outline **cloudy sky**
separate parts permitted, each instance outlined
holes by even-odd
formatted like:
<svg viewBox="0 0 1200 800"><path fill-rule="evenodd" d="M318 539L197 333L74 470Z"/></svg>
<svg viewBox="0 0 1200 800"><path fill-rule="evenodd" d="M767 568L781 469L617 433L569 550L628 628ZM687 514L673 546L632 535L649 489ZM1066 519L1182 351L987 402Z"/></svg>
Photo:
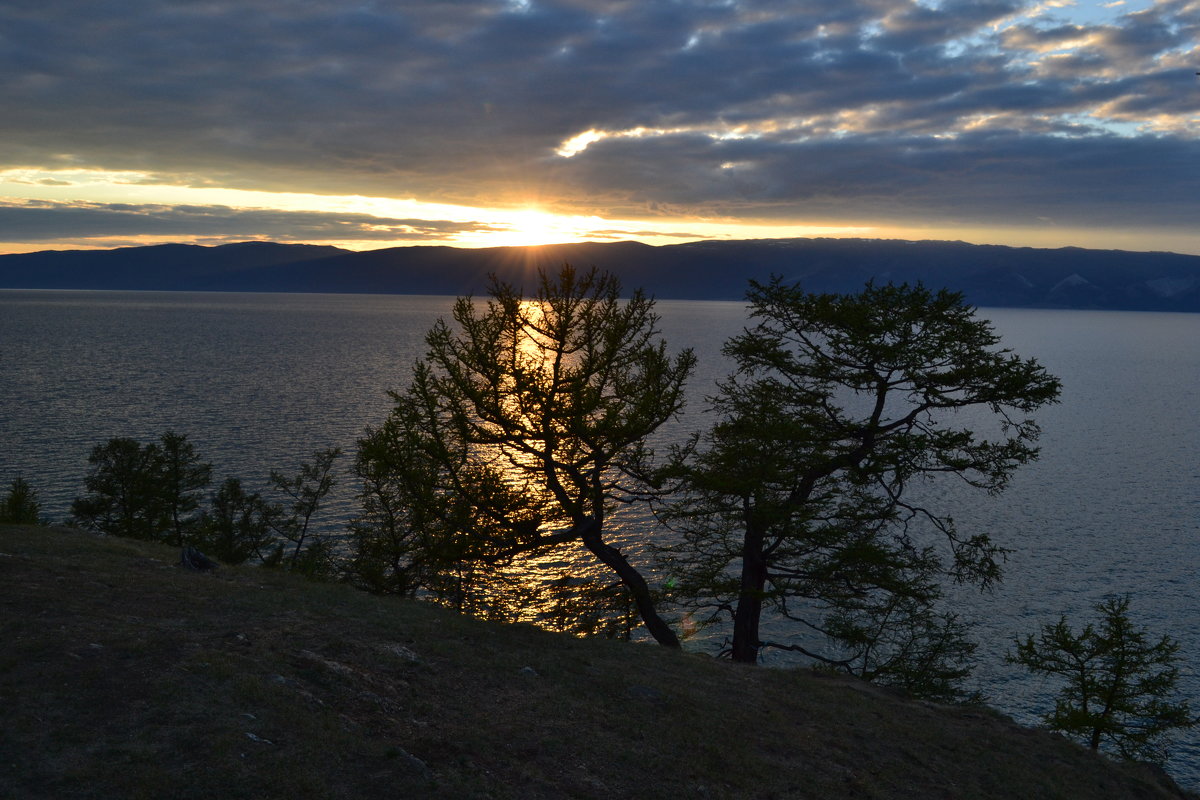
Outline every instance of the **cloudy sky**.
<svg viewBox="0 0 1200 800"><path fill-rule="evenodd" d="M490 245L590 239L668 243L700 238L830 235L950 239L1036 246L1074 246L1200 252L1200 0L362 0L3 0L0 11L0 253L180 241L213 244L251 239L329 243L361 249L408 244Z"/></svg>

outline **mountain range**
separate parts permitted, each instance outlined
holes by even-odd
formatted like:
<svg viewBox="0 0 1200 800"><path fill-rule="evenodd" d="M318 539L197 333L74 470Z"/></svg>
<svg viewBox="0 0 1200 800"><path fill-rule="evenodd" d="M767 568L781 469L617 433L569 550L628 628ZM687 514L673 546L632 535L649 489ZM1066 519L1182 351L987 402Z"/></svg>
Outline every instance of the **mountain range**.
<svg viewBox="0 0 1200 800"><path fill-rule="evenodd" d="M855 291L868 281L917 283L963 291L970 303L982 306L1200 312L1200 256L1158 252L1137 252L1075 248L1045 249L968 244L963 242L856 239L764 239L731 241L702 241L656 247L634 242L566 244L468 249L439 246L412 246L357 252L326 246L247 242L217 246L170 244L97 251L48 251L0 256L0 288L435 294L445 295L484 294L490 275L531 289L538 269L570 263L578 267L595 266L619 275L626 289L640 288L660 299L735 300L743 298L749 279L765 280L775 273L812 291Z"/></svg>

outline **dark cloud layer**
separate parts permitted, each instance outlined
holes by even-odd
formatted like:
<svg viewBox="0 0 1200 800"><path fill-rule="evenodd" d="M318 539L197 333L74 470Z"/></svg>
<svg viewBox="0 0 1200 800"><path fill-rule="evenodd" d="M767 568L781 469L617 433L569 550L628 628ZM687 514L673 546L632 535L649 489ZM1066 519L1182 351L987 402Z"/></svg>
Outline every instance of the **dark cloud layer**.
<svg viewBox="0 0 1200 800"><path fill-rule="evenodd" d="M0 240L32 242L57 240L146 236L176 236L186 238L220 238L231 241L265 237L277 241L345 240L386 241L444 239L457 234L501 229L482 223L387 218L358 214L233 209L222 206L178 206L78 203L23 202L0 204Z"/></svg>
<svg viewBox="0 0 1200 800"><path fill-rule="evenodd" d="M469 204L529 201L587 213L651 216L664 205L683 212L807 219L854 219L1018 225L1044 217L1079 224L1192 225L1200 208L1200 144L1197 140L1200 2L1165 0L1106 25L1082 26L1048 14L1029 16L1032 4L1013 0L794 0L417 0L347 3L342 0L121 0L7 0L0 8L0 167L68 165L189 174L223 186L409 197ZM570 157L558 154L564 143L591 130L596 139Z"/></svg>

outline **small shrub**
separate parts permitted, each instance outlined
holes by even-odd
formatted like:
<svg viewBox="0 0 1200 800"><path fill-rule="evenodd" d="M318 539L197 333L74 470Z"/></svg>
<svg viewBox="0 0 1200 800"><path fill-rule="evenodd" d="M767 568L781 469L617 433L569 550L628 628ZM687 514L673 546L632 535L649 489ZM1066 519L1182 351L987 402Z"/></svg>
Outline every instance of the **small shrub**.
<svg viewBox="0 0 1200 800"><path fill-rule="evenodd" d="M8 493L0 507L0 523L39 525L41 508L36 491L19 475L12 482Z"/></svg>

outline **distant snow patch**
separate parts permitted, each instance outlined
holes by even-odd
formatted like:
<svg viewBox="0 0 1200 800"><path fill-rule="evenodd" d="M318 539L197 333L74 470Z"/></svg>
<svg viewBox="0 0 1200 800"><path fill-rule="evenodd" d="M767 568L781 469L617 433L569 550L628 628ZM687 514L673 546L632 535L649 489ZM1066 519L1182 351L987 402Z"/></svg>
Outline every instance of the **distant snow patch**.
<svg viewBox="0 0 1200 800"><path fill-rule="evenodd" d="M1074 288L1084 286L1092 286L1091 282L1086 279L1077 273L1073 273L1056 284L1051 290L1052 292L1067 288Z"/></svg>
<svg viewBox="0 0 1200 800"><path fill-rule="evenodd" d="M1146 281L1145 285L1153 292L1161 298L1169 298L1190 290L1196 286L1198 282L1196 278L1160 278Z"/></svg>

